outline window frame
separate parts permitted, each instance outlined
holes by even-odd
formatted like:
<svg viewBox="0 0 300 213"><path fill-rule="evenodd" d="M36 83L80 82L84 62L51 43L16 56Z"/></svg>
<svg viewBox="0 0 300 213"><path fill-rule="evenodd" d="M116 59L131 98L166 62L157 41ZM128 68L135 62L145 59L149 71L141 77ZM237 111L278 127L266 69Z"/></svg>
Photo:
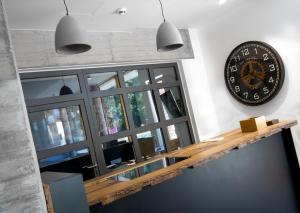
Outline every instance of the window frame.
<svg viewBox="0 0 300 213"><path fill-rule="evenodd" d="M82 100L72 100L74 101L69 101L57 103L48 104L44 105L29 106L27 107L28 117L30 113L39 112L49 110L56 109L73 106L78 106L80 109L83 128L85 132L85 134L86 140L83 141L78 143L70 144L65 145L48 149L39 151L36 151L37 156L38 160L44 159L49 157L67 152L73 151L81 149L88 148L93 164L96 164L96 159L93 154L94 150L92 139L90 134L90 130L87 117L86 110L84 103Z"/></svg>
<svg viewBox="0 0 300 213"><path fill-rule="evenodd" d="M124 137L130 136L132 140L137 163L143 161L139 148L138 140L136 134L150 130L160 129L164 140L166 152L170 151L170 147L168 144L169 139L167 127L171 125L185 122L187 123L191 144L195 142L190 116L180 74L177 63L163 63L161 64L154 64L136 65L94 68L68 70L50 71L40 72L20 73L21 80L25 79L63 76L72 75L77 75L81 93L55 97L37 99L25 100L28 111L44 109L55 106L55 107L79 104L82 111L82 117L87 139L86 144L88 146L93 163L98 166L95 169L95 175L104 174L111 171L106 168L104 156L102 148L102 143ZM112 135L102 136L98 136L93 107L93 98L109 96L115 95L120 95L123 100L125 116L129 126L127 130L116 133ZM141 127L135 127L132 114L130 111L130 103L128 97L128 93L143 92L146 91L152 91L153 101L155 105L158 119L158 123L151 123ZM165 119L162 103L159 93L159 89L164 88L172 88L177 86L180 91L184 111L186 115L168 120ZM114 89L99 91L90 91L88 83L88 75L95 73L105 73L108 72L117 72L117 76L120 87ZM149 78L149 84L145 85L126 87L124 77L125 71L131 70L147 70ZM154 74L154 69L163 68L170 68L171 66L174 70L177 78L175 82L157 83ZM74 149L70 150L64 148L50 151L42 151L47 154L40 154L37 152L38 157L53 155L63 150L70 151L80 148L74 145ZM181 140L181 146L186 146Z"/></svg>

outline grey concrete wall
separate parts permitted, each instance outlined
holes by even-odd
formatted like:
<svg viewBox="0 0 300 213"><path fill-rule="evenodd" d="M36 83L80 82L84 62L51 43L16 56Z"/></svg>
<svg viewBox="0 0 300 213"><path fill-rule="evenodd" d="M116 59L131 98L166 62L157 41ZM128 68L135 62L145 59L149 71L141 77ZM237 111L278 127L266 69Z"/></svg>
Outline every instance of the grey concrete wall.
<svg viewBox="0 0 300 213"><path fill-rule="evenodd" d="M41 212L46 212L45 204L35 151L29 125L25 106L21 88L16 69L14 57L10 42L2 0L0 2L0 90L0 175L0 212L26 212L30 213Z"/></svg>
<svg viewBox="0 0 300 213"><path fill-rule="evenodd" d="M156 49L156 29L138 29L131 32L88 32L90 42L92 46L92 50L82 54L74 55L58 55L54 49L54 31L48 31L16 30L11 31L13 45L16 56L17 63L19 69L46 67L66 66L79 65L95 65L113 63L119 63L132 62L137 63L141 61L147 61L168 60L193 58L194 56L191 44L188 30L181 30L181 32L185 46L175 51L159 53Z"/></svg>

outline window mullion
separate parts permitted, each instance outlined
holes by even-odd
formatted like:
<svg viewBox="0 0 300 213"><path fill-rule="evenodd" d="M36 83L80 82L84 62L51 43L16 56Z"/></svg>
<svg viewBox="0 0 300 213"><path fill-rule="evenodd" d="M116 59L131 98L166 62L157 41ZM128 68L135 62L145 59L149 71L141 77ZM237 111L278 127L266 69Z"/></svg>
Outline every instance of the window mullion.
<svg viewBox="0 0 300 213"><path fill-rule="evenodd" d="M128 97L128 93L123 92L125 93L122 94L123 103L124 101L125 115L125 120L126 118L129 125L129 129L130 131L134 129L135 129L135 127L133 117L131 112L129 99ZM137 163L138 162L140 162L141 157L141 153L139 148L138 141L136 135L131 135L131 137L133 144L134 151ZM125 87L124 76L124 72L122 71L118 71L119 80L120 84L120 87L124 89L127 87Z"/></svg>

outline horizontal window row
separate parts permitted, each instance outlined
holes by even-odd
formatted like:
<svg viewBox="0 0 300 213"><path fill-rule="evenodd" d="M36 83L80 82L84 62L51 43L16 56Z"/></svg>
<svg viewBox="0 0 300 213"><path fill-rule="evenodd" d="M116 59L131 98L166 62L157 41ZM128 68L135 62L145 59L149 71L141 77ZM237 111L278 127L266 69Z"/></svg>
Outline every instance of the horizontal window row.
<svg viewBox="0 0 300 213"><path fill-rule="evenodd" d="M113 134L129 129L129 123L127 118L126 111L124 105L124 100L122 95L117 95L115 96L111 96L101 97L93 99L93 107L99 136L104 136ZM149 91L131 93L127 94L127 99L129 103L130 108L128 113L130 113L133 119L134 127L136 128L159 122L157 110L152 91L148 90ZM185 116L185 112L184 109L181 95L180 90L177 86L172 88L165 88L159 90L164 116L166 120L168 120L180 117Z"/></svg>
<svg viewBox="0 0 300 213"><path fill-rule="evenodd" d="M73 94L80 94L82 90L79 83L78 75L64 75L60 76L41 78L23 79L21 81L25 98L29 100L36 99L54 97ZM89 92L109 90L112 89L121 88L121 86L119 78L121 77L124 81L125 87L132 87L137 86L148 85L152 83L148 69L136 69L134 70L129 70L123 71L121 76L118 75L118 72L101 72L97 73L85 74L85 78L87 82ZM175 68L173 67L168 67L166 68L159 68L153 69L154 77L154 81L159 84L173 82L177 81L178 79Z"/></svg>
<svg viewBox="0 0 300 213"><path fill-rule="evenodd" d="M29 113L30 122L33 135L37 150L40 151L69 144L81 142L86 140L81 114L81 110L79 106L69 106L67 107L57 108L48 110L32 112ZM124 102L121 96L107 96L93 99L94 116L99 136L103 136L110 135L129 129L128 121L124 107ZM135 128L140 127L159 122L152 92L150 91L132 93L128 94L128 99L130 103L130 108ZM178 87L166 90L164 88L161 97L164 113L166 120L173 119L184 115L184 111Z"/></svg>
<svg viewBox="0 0 300 213"><path fill-rule="evenodd" d="M189 133L187 123L183 121L183 123L174 124L174 125L167 126L168 140L166 144L164 137L160 128L139 133L134 136L136 136L139 150L143 159L146 160L158 154L166 152L166 146L170 146L170 150L175 150L182 146L182 144L190 144L191 142L190 134ZM103 152L107 169L112 169L126 167L132 165L136 163L136 159L132 137L131 135L126 137L120 138L106 142L101 144L101 148ZM79 158L85 159L88 154L89 156L89 150L86 148L83 149L66 152L49 157L44 159L40 159L39 162L41 168L45 167L50 168L57 164L64 164L65 161L73 160ZM85 165L81 165L87 167L92 164L90 159ZM51 144L42 144L46 147L51 147ZM38 142L35 140L36 146Z"/></svg>

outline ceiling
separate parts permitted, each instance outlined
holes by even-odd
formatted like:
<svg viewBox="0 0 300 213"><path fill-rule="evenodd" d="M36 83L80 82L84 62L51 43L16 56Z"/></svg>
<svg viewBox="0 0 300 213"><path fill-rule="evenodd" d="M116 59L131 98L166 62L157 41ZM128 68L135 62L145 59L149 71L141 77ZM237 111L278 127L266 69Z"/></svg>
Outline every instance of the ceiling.
<svg viewBox="0 0 300 213"><path fill-rule="evenodd" d="M162 21L160 6L158 0L66 0L69 8L70 14L74 16L88 31L124 31L137 28L156 28ZM9 29L28 30L55 30L56 25L61 17L65 15L65 9L62 0L4 0L4 4L8 18ZM224 5L219 5L217 0L162 0L165 10L166 19L171 21L179 28L188 28L197 27L208 24L217 19L230 12L238 9L241 5L245 4L246 0L228 0ZM125 7L129 10L126 15L119 15L115 13L116 9L121 7Z"/></svg>

